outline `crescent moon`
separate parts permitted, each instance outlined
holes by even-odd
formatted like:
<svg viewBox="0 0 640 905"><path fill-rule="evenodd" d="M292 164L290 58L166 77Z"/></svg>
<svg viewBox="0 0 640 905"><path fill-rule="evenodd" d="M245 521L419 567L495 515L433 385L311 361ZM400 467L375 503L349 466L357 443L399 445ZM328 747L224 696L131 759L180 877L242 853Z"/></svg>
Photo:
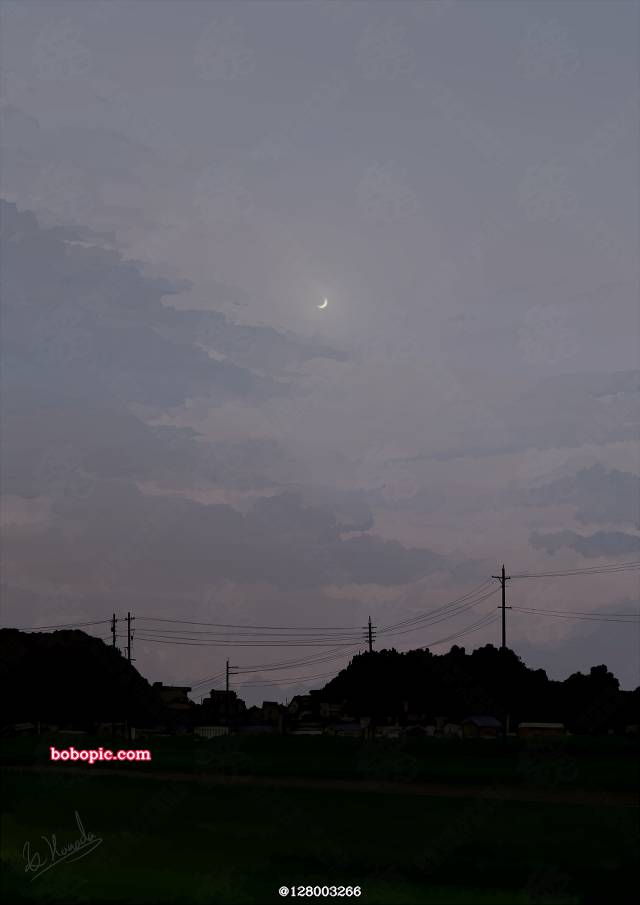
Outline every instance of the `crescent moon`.
<svg viewBox="0 0 640 905"><path fill-rule="evenodd" d="M320 309L325 309L328 305L328 300L325 298L322 304L317 306L319 310Z"/></svg>

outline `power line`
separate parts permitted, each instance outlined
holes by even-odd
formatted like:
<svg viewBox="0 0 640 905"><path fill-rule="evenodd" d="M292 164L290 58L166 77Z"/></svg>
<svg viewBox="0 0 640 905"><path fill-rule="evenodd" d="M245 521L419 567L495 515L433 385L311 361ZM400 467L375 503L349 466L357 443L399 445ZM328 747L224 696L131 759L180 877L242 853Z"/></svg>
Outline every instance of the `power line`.
<svg viewBox="0 0 640 905"><path fill-rule="evenodd" d="M332 640L337 641L347 639L354 639L360 636L356 631L343 635L329 635L317 632L309 633L295 633L290 636L285 632L274 635L259 631L251 632L219 632L188 629L169 629L150 627L144 627L144 631L150 634L156 634L165 637L187 635L196 635L209 636L210 640L229 637L262 639L277 638L281 637L285 640L294 640L298 638L310 641L317 640Z"/></svg>
<svg viewBox="0 0 640 905"><path fill-rule="evenodd" d="M100 620L63 624L42 626L20 627L9 627L19 631L40 631L46 629L57 629L72 628L111 623L110 619L105 620Z"/></svg>
<svg viewBox="0 0 640 905"><path fill-rule="evenodd" d="M336 648L354 647L354 640L342 642L336 645L336 640L327 638L310 640L287 639L283 640L255 640L243 642L232 640L203 640L179 634L178 636L168 635L163 632L145 629L143 634L138 635L139 639L153 643L171 643L195 646L211 646L228 645L249 647L258 646L276 647L280 646L293 647L319 647L328 646ZM385 636L392 637L417 631L421 628L436 624L461 614L487 599L495 593L495 587L491 590L465 603L452 602L412 620L413 624L409 627L391 631L387 629L380 630ZM462 601L475 592L470 592L457 600ZM486 580L480 587L486 585Z"/></svg>
<svg viewBox="0 0 640 905"><path fill-rule="evenodd" d="M443 643L447 643L495 622L498 618L492 612L477 622L460 631L446 637L439 639L421 647L426 648L438 646ZM268 687L297 684L304 681L335 676L333 671L328 673L303 676L298 676L287 681L279 681L279 680L251 683L244 683L240 688L257 687ZM407 650L412 650L416 648L410 648ZM405 651L398 651L401 653L407 652Z"/></svg>
<svg viewBox="0 0 640 905"><path fill-rule="evenodd" d="M278 664L264 664L240 669L239 673L248 673L278 671L306 665L330 662L344 658L346 651L341 651L338 653L329 652L329 655L321 656L309 659L305 658L292 661L285 661ZM351 655L355 654L356 650L361 648L361 645L351 647Z"/></svg>
<svg viewBox="0 0 640 905"><path fill-rule="evenodd" d="M298 630L293 626L272 626L227 624L173 619L157 617L137 617L141 621L157 621L182 624L195 625L204 625L225 628L252 629L275 631L293 631ZM357 626L328 626L313 626L309 627L303 626L298 631L318 631L322 632L333 631L357 631Z"/></svg>
<svg viewBox="0 0 640 905"><path fill-rule="evenodd" d="M514 607L513 609L529 614L541 615L546 616L569 619L573 619L579 621L606 622L614 622L628 624L640 624L640 619L629 614L630 618L605 617L599 616L592 616L588 614L565 613L558 611L552 611L540 609L521 607Z"/></svg>
<svg viewBox="0 0 640 905"><path fill-rule="evenodd" d="M488 586L492 584L491 579L486 579L464 595L438 607L429 612L394 623L382 627L381 631L389 631L389 630L402 627L422 621L431 615L435 615L459 604Z"/></svg>
<svg viewBox="0 0 640 905"><path fill-rule="evenodd" d="M395 637L399 635L411 633L430 626L435 625L466 612L470 610L477 605L495 594L497 589L493 588L483 595L462 605L458 606L454 609L450 609L444 612L433 611L433 613L427 614L422 620L430 620L421 625L415 624L407 628L395 631L383 631L387 637Z"/></svg>
<svg viewBox="0 0 640 905"><path fill-rule="evenodd" d="M516 578L551 577L559 577L586 574L603 574L613 572L617 572L634 571L640 568L640 561L629 561L629 562L606 564L598 566L550 571L531 572L515 574L511 577Z"/></svg>
<svg viewBox="0 0 640 905"><path fill-rule="evenodd" d="M139 633L138 640L154 643L176 644L180 645L213 647L230 645L236 647L314 647L335 646L335 641L297 641L291 640L238 642L233 640L213 641L204 641L193 638L180 638L161 636L150 637ZM337 646L352 647L354 642L344 642Z"/></svg>

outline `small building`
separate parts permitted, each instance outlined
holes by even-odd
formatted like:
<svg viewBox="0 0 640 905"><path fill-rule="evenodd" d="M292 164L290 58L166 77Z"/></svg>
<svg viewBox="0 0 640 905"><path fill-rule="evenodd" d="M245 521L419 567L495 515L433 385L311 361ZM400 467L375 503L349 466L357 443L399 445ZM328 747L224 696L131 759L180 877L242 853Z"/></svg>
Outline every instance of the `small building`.
<svg viewBox="0 0 640 905"><path fill-rule="evenodd" d="M462 734L464 738L493 738L497 737L501 730L502 726L501 722L494 717L490 716L472 716L463 720L462 725Z"/></svg>
<svg viewBox="0 0 640 905"><path fill-rule="evenodd" d="M560 723L544 722L521 722L518 727L518 737L524 738L533 737L564 736L566 732L564 724Z"/></svg>

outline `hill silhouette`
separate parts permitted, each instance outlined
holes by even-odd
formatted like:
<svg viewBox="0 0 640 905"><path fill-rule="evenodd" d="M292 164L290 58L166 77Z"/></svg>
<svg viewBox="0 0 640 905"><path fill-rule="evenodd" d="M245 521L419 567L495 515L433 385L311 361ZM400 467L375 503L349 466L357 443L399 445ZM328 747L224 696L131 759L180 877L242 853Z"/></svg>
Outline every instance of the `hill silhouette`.
<svg viewBox="0 0 640 905"><path fill-rule="evenodd" d="M3 724L23 721L52 723L57 725L90 726L100 722L135 720L138 724L155 719L160 711L160 704L155 690L118 651L79 630L66 630L49 633L25 633L15 629L0 629L0 692L3 702Z"/></svg>

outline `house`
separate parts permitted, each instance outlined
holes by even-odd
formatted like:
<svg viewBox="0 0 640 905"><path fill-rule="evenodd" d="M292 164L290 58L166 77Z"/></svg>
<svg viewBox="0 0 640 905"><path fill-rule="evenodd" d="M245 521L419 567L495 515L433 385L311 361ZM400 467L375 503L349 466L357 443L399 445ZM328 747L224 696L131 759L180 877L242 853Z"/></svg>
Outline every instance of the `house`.
<svg viewBox="0 0 640 905"><path fill-rule="evenodd" d="M153 687L157 692L164 707L173 710L189 710L194 706L193 702L187 697L192 688L185 686L175 686L165 685L161 682L154 682Z"/></svg>
<svg viewBox="0 0 640 905"><path fill-rule="evenodd" d="M283 707L277 702L271 701L263 701L261 710L263 722L277 724L281 722L284 711Z"/></svg>
<svg viewBox="0 0 640 905"><path fill-rule="evenodd" d="M306 695L298 695L294 696L288 706L288 711L290 715L299 719L307 715L312 715L314 711L314 706L315 702L310 694Z"/></svg>
<svg viewBox="0 0 640 905"><path fill-rule="evenodd" d="M462 725L462 736L465 738L475 738L479 737L486 738L496 738L501 731L502 725L499 720L491 716L472 716L463 720Z"/></svg>
<svg viewBox="0 0 640 905"><path fill-rule="evenodd" d="M208 721L213 724L227 721L244 715L247 709L244 701L238 697L235 691L229 690L221 690L211 689L209 696L203 699L201 706L203 712L209 719Z"/></svg>
<svg viewBox="0 0 640 905"><path fill-rule="evenodd" d="M560 723L542 722L521 722L518 727L518 736L524 738L531 737L564 736L566 732L564 724Z"/></svg>
<svg viewBox="0 0 640 905"><path fill-rule="evenodd" d="M320 709L320 716L326 719L337 719L341 716L343 705L342 703L321 701L319 705Z"/></svg>

